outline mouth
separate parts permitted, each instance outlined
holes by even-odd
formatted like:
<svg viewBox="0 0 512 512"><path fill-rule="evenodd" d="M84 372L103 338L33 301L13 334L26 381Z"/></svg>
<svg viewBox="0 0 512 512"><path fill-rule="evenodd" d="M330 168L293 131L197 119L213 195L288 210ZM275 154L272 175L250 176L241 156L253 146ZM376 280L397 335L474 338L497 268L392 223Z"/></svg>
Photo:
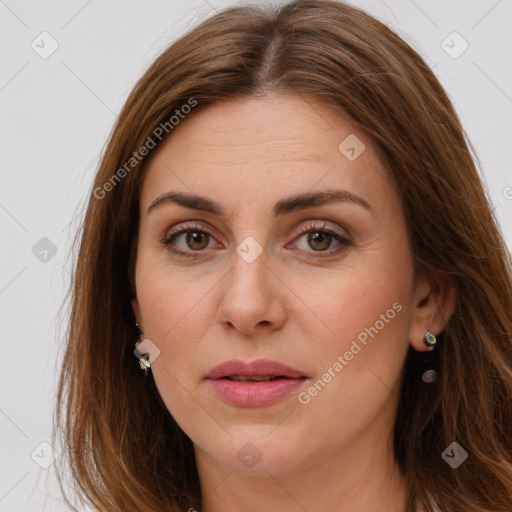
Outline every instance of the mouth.
<svg viewBox="0 0 512 512"><path fill-rule="evenodd" d="M231 360L218 365L209 372L206 378L219 399L232 406L248 408L253 407L265 407L276 403L297 392L308 377L302 372L278 362L269 360L259 360L248 362L237 360Z"/></svg>
<svg viewBox="0 0 512 512"><path fill-rule="evenodd" d="M266 376L254 376L238 375L229 376L223 377L219 380L228 380L238 382L256 383L257 382L271 382L275 380L282 379L288 379L291 377L281 376L274 376L270 375Z"/></svg>
<svg viewBox="0 0 512 512"><path fill-rule="evenodd" d="M241 360L232 360L226 361L215 367L206 375L206 379L221 379L239 382L253 382L272 381L282 379L298 379L307 378L307 375L303 372L276 361L265 359L261 359L250 362L246 362Z"/></svg>

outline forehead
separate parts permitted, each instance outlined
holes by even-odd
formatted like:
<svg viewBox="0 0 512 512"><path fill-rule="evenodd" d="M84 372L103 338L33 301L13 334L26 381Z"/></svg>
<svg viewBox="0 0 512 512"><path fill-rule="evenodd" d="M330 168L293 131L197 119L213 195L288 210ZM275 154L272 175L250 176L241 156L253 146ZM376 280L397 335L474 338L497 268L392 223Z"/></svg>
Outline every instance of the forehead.
<svg viewBox="0 0 512 512"><path fill-rule="evenodd" d="M373 142L346 117L339 112L313 98L298 96L273 96L222 101L205 107L182 121L156 150L147 166L140 206L147 207L155 197L168 189L177 189L203 195L214 192L233 198L241 196L275 199L286 193L300 193L315 188L343 187L366 197L370 202L373 196L387 192L381 185L388 183L385 167Z"/></svg>

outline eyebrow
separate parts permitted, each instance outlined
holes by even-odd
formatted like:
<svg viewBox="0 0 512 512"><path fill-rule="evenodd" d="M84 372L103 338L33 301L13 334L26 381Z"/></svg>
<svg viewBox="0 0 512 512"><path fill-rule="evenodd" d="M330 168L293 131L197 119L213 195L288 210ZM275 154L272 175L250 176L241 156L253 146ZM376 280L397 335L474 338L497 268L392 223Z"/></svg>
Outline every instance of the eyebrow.
<svg viewBox="0 0 512 512"><path fill-rule="evenodd" d="M349 202L363 207L368 210L373 212L371 205L364 199L346 190L325 190L323 191L307 193L291 196L280 200L273 206L273 215L276 217L304 209L330 204L337 202ZM164 205L172 203L187 208L212 213L222 217L227 217L222 207L214 201L208 198L194 194L190 194L179 192L167 192L157 197L149 207L146 213L147 215L156 209Z"/></svg>

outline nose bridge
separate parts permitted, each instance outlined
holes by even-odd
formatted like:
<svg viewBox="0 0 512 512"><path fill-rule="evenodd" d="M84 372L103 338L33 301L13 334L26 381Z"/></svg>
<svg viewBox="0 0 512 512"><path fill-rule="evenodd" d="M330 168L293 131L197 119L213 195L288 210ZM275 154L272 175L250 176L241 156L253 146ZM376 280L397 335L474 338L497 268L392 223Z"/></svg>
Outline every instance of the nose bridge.
<svg viewBox="0 0 512 512"><path fill-rule="evenodd" d="M268 243L269 243L267 229L264 224L264 212L261 211L257 212L248 200L243 207L237 210L234 216L236 220L233 227L234 231L235 254L233 254L233 272L252 275L256 273L265 272L265 265L267 261Z"/></svg>
<svg viewBox="0 0 512 512"><path fill-rule="evenodd" d="M270 324L276 327L280 325L284 319L283 305L279 302L279 293L272 281L272 273L268 265L268 252L253 236L245 236L235 249L231 269L223 286L219 304L219 321L233 325L241 331L248 333L257 326Z"/></svg>
<svg viewBox="0 0 512 512"><path fill-rule="evenodd" d="M232 269L230 273L229 286L230 291L248 304L254 305L255 301L260 300L269 293L267 274L269 271L267 267L268 259L268 251L264 249L262 245L251 236L244 238L242 242L237 245L233 258Z"/></svg>

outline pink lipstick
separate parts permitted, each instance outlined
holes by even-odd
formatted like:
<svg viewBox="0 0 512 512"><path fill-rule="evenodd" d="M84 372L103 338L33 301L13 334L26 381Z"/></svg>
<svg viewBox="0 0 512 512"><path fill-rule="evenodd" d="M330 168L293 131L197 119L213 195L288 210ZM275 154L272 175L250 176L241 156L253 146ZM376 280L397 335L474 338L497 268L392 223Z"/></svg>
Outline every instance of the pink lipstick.
<svg viewBox="0 0 512 512"><path fill-rule="evenodd" d="M261 359L248 363L238 360L227 361L213 368L206 377L219 397L228 404L239 407L258 407L267 406L277 402L298 389L308 377L302 372L272 360Z"/></svg>

